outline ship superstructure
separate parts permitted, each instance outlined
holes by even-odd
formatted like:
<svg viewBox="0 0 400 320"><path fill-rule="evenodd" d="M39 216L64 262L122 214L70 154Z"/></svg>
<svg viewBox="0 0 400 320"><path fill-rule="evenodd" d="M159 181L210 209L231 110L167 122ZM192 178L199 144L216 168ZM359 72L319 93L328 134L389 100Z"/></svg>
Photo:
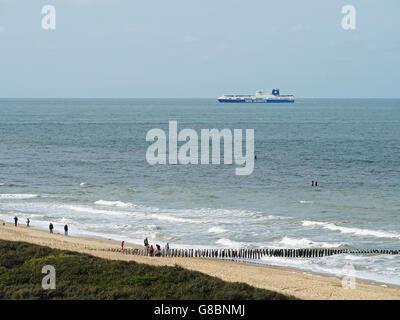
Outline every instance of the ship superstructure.
<svg viewBox="0 0 400 320"><path fill-rule="evenodd" d="M224 95L216 99L220 102L225 103L294 103L295 100L293 95L280 95L279 89L273 89L271 94L268 94L261 90L257 90L255 95Z"/></svg>

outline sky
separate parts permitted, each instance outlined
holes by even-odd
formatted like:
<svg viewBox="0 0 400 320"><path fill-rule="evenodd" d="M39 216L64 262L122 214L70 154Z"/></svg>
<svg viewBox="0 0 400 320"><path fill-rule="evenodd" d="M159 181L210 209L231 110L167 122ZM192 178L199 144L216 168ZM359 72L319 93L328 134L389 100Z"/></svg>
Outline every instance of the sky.
<svg viewBox="0 0 400 320"><path fill-rule="evenodd" d="M215 98L224 94L250 94L259 89L271 90L276 87L284 94L292 94L300 98L400 98L400 0L196 0L0 0L0 98ZM344 16L341 11L344 5L353 5L356 10L356 30L343 30L341 23ZM56 10L56 30L42 29L42 8L46 5L53 5Z"/></svg>

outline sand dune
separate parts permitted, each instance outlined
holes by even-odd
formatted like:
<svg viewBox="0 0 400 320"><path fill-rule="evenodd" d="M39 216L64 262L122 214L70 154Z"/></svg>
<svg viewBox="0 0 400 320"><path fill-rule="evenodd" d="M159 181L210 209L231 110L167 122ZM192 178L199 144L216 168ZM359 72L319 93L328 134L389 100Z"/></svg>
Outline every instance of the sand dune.
<svg viewBox="0 0 400 320"><path fill-rule="evenodd" d="M92 255L107 259L131 261L153 265L178 265L187 269L199 271L226 281L237 282L243 282L256 287L271 290L290 295L303 299L400 299L400 287L365 281L357 280L355 289L343 289L340 278L312 273L293 269L276 267L256 266L214 259L188 258L154 257L127 255L121 253L102 251L104 248L119 247L119 243L91 238L65 236L57 233L51 234L45 231L20 226L16 227L12 224L0 222L0 239L15 241L22 241L58 249L75 251ZM135 245L126 244L126 248L135 248Z"/></svg>

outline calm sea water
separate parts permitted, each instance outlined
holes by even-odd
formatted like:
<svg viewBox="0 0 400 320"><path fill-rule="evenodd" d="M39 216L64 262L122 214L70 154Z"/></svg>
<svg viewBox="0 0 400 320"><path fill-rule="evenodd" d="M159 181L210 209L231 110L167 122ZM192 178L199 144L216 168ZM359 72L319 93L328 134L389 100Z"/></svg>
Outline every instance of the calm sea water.
<svg viewBox="0 0 400 320"><path fill-rule="evenodd" d="M265 247L288 248L325 247L400 249L400 100L334 100L300 99L293 105L249 104L220 104L211 99L57 100L4 100L0 101L0 218L11 222L16 214L23 224L28 216L32 226L46 229L50 220L60 232L67 222L72 235L88 235L141 244L147 235L152 243L164 244L168 241L171 247ZM169 120L178 120L178 129L189 128L199 131L203 128L255 129L255 151L257 158L253 174L249 176L235 176L235 165L148 165L144 156L150 143L145 141L146 132L153 128L163 128L167 133ZM320 272L340 274L344 265L351 262L360 278L400 284L400 257L379 255L365 256L340 255L332 257L304 259L264 258L266 264L289 266ZM311 187L311 180L318 180L319 187Z"/></svg>

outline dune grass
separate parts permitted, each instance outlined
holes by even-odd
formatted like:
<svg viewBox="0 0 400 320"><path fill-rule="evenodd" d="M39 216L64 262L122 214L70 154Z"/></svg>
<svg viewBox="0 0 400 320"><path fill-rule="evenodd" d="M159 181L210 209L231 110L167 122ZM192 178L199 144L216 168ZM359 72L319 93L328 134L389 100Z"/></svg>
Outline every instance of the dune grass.
<svg viewBox="0 0 400 320"><path fill-rule="evenodd" d="M153 266L131 262L108 260L84 254L25 243L0 240L0 299L72 299L76 300L109 299L133 299L137 300L158 299L162 300L181 299L190 300L194 299L209 300L215 299L228 300L253 299L273 300L290 299L290 297L271 291L255 288L243 283L231 283L197 272L184 269L180 267ZM45 275L41 273L42 267L46 265L53 265L56 270L56 290L44 290L41 285L42 280Z"/></svg>

